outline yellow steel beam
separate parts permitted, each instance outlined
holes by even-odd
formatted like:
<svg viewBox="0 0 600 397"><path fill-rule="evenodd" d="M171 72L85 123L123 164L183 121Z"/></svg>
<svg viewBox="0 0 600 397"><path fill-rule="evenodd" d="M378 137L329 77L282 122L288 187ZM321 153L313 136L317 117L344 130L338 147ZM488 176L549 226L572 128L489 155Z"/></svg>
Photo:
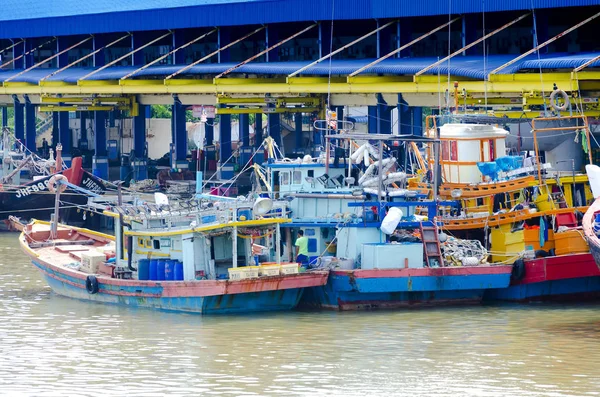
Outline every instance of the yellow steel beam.
<svg viewBox="0 0 600 397"><path fill-rule="evenodd" d="M218 96L216 102L218 104L247 104L262 105L266 103L272 103L278 106L284 106L287 104L294 104L310 106L315 106L320 104L320 98L314 97L250 97L234 98L222 96Z"/></svg>
<svg viewBox="0 0 600 397"><path fill-rule="evenodd" d="M110 111L115 109L124 110L131 110L131 106L113 106L91 105L68 105L66 106L52 105L39 106L39 111L46 112L59 112L90 111Z"/></svg>
<svg viewBox="0 0 600 397"><path fill-rule="evenodd" d="M127 80L121 86L117 80L84 80L75 85L41 85L18 82L9 82L0 87L0 94L35 94L92 95L161 94L189 94L234 95L238 94L261 95L268 93L275 95L339 94L404 93L417 93L438 94L439 90L444 88L437 81L433 81L424 75L414 82L405 76L388 76L380 77L374 76L346 78L342 77L332 78L330 84L327 77L263 78L235 78L214 80L186 79L172 79L167 81L155 80ZM579 80L571 79L571 73L550 73L544 75L543 85L537 74L502 75L493 75L489 82L464 79L457 80L461 91L465 89L468 95L487 92L489 98L508 94L521 95L531 93L552 92L554 82L562 89L569 92L577 91L581 87L600 84L600 80L596 81L596 72L581 72ZM586 80L582 81L581 75L585 75Z"/></svg>
<svg viewBox="0 0 600 397"><path fill-rule="evenodd" d="M243 108L216 108L216 114L248 114L265 113L263 114L272 113L310 113L319 111L321 109L318 107L300 107L288 108L284 107L272 108L262 107L264 108L252 108L247 107Z"/></svg>
<svg viewBox="0 0 600 397"><path fill-rule="evenodd" d="M40 99L41 103L47 104L70 103L90 103L94 104L97 103L118 103L131 104L131 98L129 97L69 97L52 97L43 95Z"/></svg>

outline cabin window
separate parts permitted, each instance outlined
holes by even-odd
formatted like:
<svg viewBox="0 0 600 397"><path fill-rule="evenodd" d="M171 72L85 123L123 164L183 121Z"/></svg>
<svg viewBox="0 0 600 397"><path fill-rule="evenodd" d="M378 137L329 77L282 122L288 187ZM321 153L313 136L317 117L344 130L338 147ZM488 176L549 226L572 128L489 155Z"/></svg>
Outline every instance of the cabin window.
<svg viewBox="0 0 600 397"><path fill-rule="evenodd" d="M138 246L140 247L144 247L144 239L142 238L138 238Z"/></svg>
<svg viewBox="0 0 600 397"><path fill-rule="evenodd" d="M290 183L290 173L288 172L280 172L280 184L283 185L289 185Z"/></svg>
<svg viewBox="0 0 600 397"><path fill-rule="evenodd" d="M307 172L307 176L310 177L314 177L314 170L308 170Z"/></svg>
<svg viewBox="0 0 600 397"><path fill-rule="evenodd" d="M161 246L160 241L158 240L153 240L153 247L155 250L159 250Z"/></svg>
<svg viewBox="0 0 600 397"><path fill-rule="evenodd" d="M457 141L450 141L450 160L453 161L458 161L457 145Z"/></svg>
<svg viewBox="0 0 600 397"><path fill-rule="evenodd" d="M490 139L489 142L489 160L490 162L495 160L495 140Z"/></svg>
<svg viewBox="0 0 600 397"><path fill-rule="evenodd" d="M302 171L294 171L293 174L293 184L301 184L302 182Z"/></svg>
<svg viewBox="0 0 600 397"><path fill-rule="evenodd" d="M152 240L150 239L146 239L145 244L146 248L151 248L152 246Z"/></svg>
<svg viewBox="0 0 600 397"><path fill-rule="evenodd" d="M450 159L449 152L449 142L447 141L442 141L442 160L447 161Z"/></svg>

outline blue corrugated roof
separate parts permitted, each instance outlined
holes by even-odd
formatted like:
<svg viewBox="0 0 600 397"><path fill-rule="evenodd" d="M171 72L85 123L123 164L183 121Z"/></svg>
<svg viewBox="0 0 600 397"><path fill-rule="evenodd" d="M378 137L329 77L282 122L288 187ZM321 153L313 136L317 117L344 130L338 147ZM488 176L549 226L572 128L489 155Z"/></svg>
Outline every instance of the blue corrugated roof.
<svg viewBox="0 0 600 397"><path fill-rule="evenodd" d="M211 26L224 26L321 20L330 20L332 16L332 1L328 0L135 0L122 1L107 0L3 0L1 4L0 25L0 38L18 38L131 31L187 28ZM395 0L335 0L334 15L335 20L388 18L454 14L478 13L483 10L481 0L423 0L417 1ZM569 7L598 5L600 0L486 0L485 5L486 12L507 11L537 8Z"/></svg>
<svg viewBox="0 0 600 397"><path fill-rule="evenodd" d="M449 68L452 75L471 78L481 79L492 70L513 59L516 55L490 55L487 59L487 70L483 70L482 56L471 56L459 56L451 60L450 64L446 63L432 69L428 73L446 75ZM502 70L501 74L515 73L524 69L573 69L600 54L596 53L563 54L541 55L541 63L534 54ZM401 59L388 59L365 71L364 74L396 75L412 75L429 65L436 62L438 58L403 58ZM295 62L249 63L237 69L235 73L241 73L267 75L288 75L310 63L309 61ZM333 60L331 66L331 74L336 75L346 76L372 61L372 59L362 59L358 60ZM219 64L199 64L186 71L186 75L215 75L223 72L236 64L233 63L223 63ZM137 67L119 67L109 67L91 76L88 80L117 80L134 71ZM164 77L181 69L184 65L163 65L148 68L136 74L134 78L151 77ZM48 81L61 81L69 83L74 83L94 69L86 68L70 68L52 77ZM51 73L56 69L35 69L26 73L10 81L19 82L38 83L38 81ZM328 75L330 70L329 62L323 62L306 70L302 75ZM0 71L0 82L16 74L20 70ZM597 61L588 67L600 67L600 61Z"/></svg>

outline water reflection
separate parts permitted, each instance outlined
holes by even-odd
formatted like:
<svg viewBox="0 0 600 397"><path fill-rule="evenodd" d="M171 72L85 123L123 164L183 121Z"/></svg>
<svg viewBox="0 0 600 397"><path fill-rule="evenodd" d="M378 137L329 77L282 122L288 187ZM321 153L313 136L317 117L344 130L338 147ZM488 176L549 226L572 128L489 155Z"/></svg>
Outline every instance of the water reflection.
<svg viewBox="0 0 600 397"><path fill-rule="evenodd" d="M572 305L492 306L411 311L352 313L286 313L259 315L203 317L81 302L52 294L38 274L16 247L15 235L0 235L0 394L14 396L88 396L124 394L132 396L227 395L376 396L571 396L596 395L600 389L599 364L600 305Z"/></svg>

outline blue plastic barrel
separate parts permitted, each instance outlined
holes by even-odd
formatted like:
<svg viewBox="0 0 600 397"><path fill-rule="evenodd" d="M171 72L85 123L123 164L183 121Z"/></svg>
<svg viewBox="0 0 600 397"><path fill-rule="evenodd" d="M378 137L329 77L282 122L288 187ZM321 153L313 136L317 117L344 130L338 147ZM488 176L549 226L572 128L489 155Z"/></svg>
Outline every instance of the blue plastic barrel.
<svg viewBox="0 0 600 397"><path fill-rule="evenodd" d="M175 261L174 268L174 280L179 281L180 281L184 280L183 263L179 261Z"/></svg>
<svg viewBox="0 0 600 397"><path fill-rule="evenodd" d="M148 259L140 259L138 262L138 279L141 280L150 280L150 260Z"/></svg>
<svg viewBox="0 0 600 397"><path fill-rule="evenodd" d="M157 280L165 280L165 270L167 262L168 261L164 259L160 259L158 260L157 269Z"/></svg>
<svg viewBox="0 0 600 397"><path fill-rule="evenodd" d="M176 280L175 279L175 272L174 272L176 264L179 261L173 260L168 260L167 262L166 260L165 271L165 280L170 281Z"/></svg>
<svg viewBox="0 0 600 397"><path fill-rule="evenodd" d="M149 265L149 280L154 280L152 281L158 280L158 260L156 259L151 259Z"/></svg>
<svg viewBox="0 0 600 397"><path fill-rule="evenodd" d="M242 215L245 219L243 220L252 220L252 210L248 208L241 208L243 209L238 209L238 220L241 221L242 221Z"/></svg>

